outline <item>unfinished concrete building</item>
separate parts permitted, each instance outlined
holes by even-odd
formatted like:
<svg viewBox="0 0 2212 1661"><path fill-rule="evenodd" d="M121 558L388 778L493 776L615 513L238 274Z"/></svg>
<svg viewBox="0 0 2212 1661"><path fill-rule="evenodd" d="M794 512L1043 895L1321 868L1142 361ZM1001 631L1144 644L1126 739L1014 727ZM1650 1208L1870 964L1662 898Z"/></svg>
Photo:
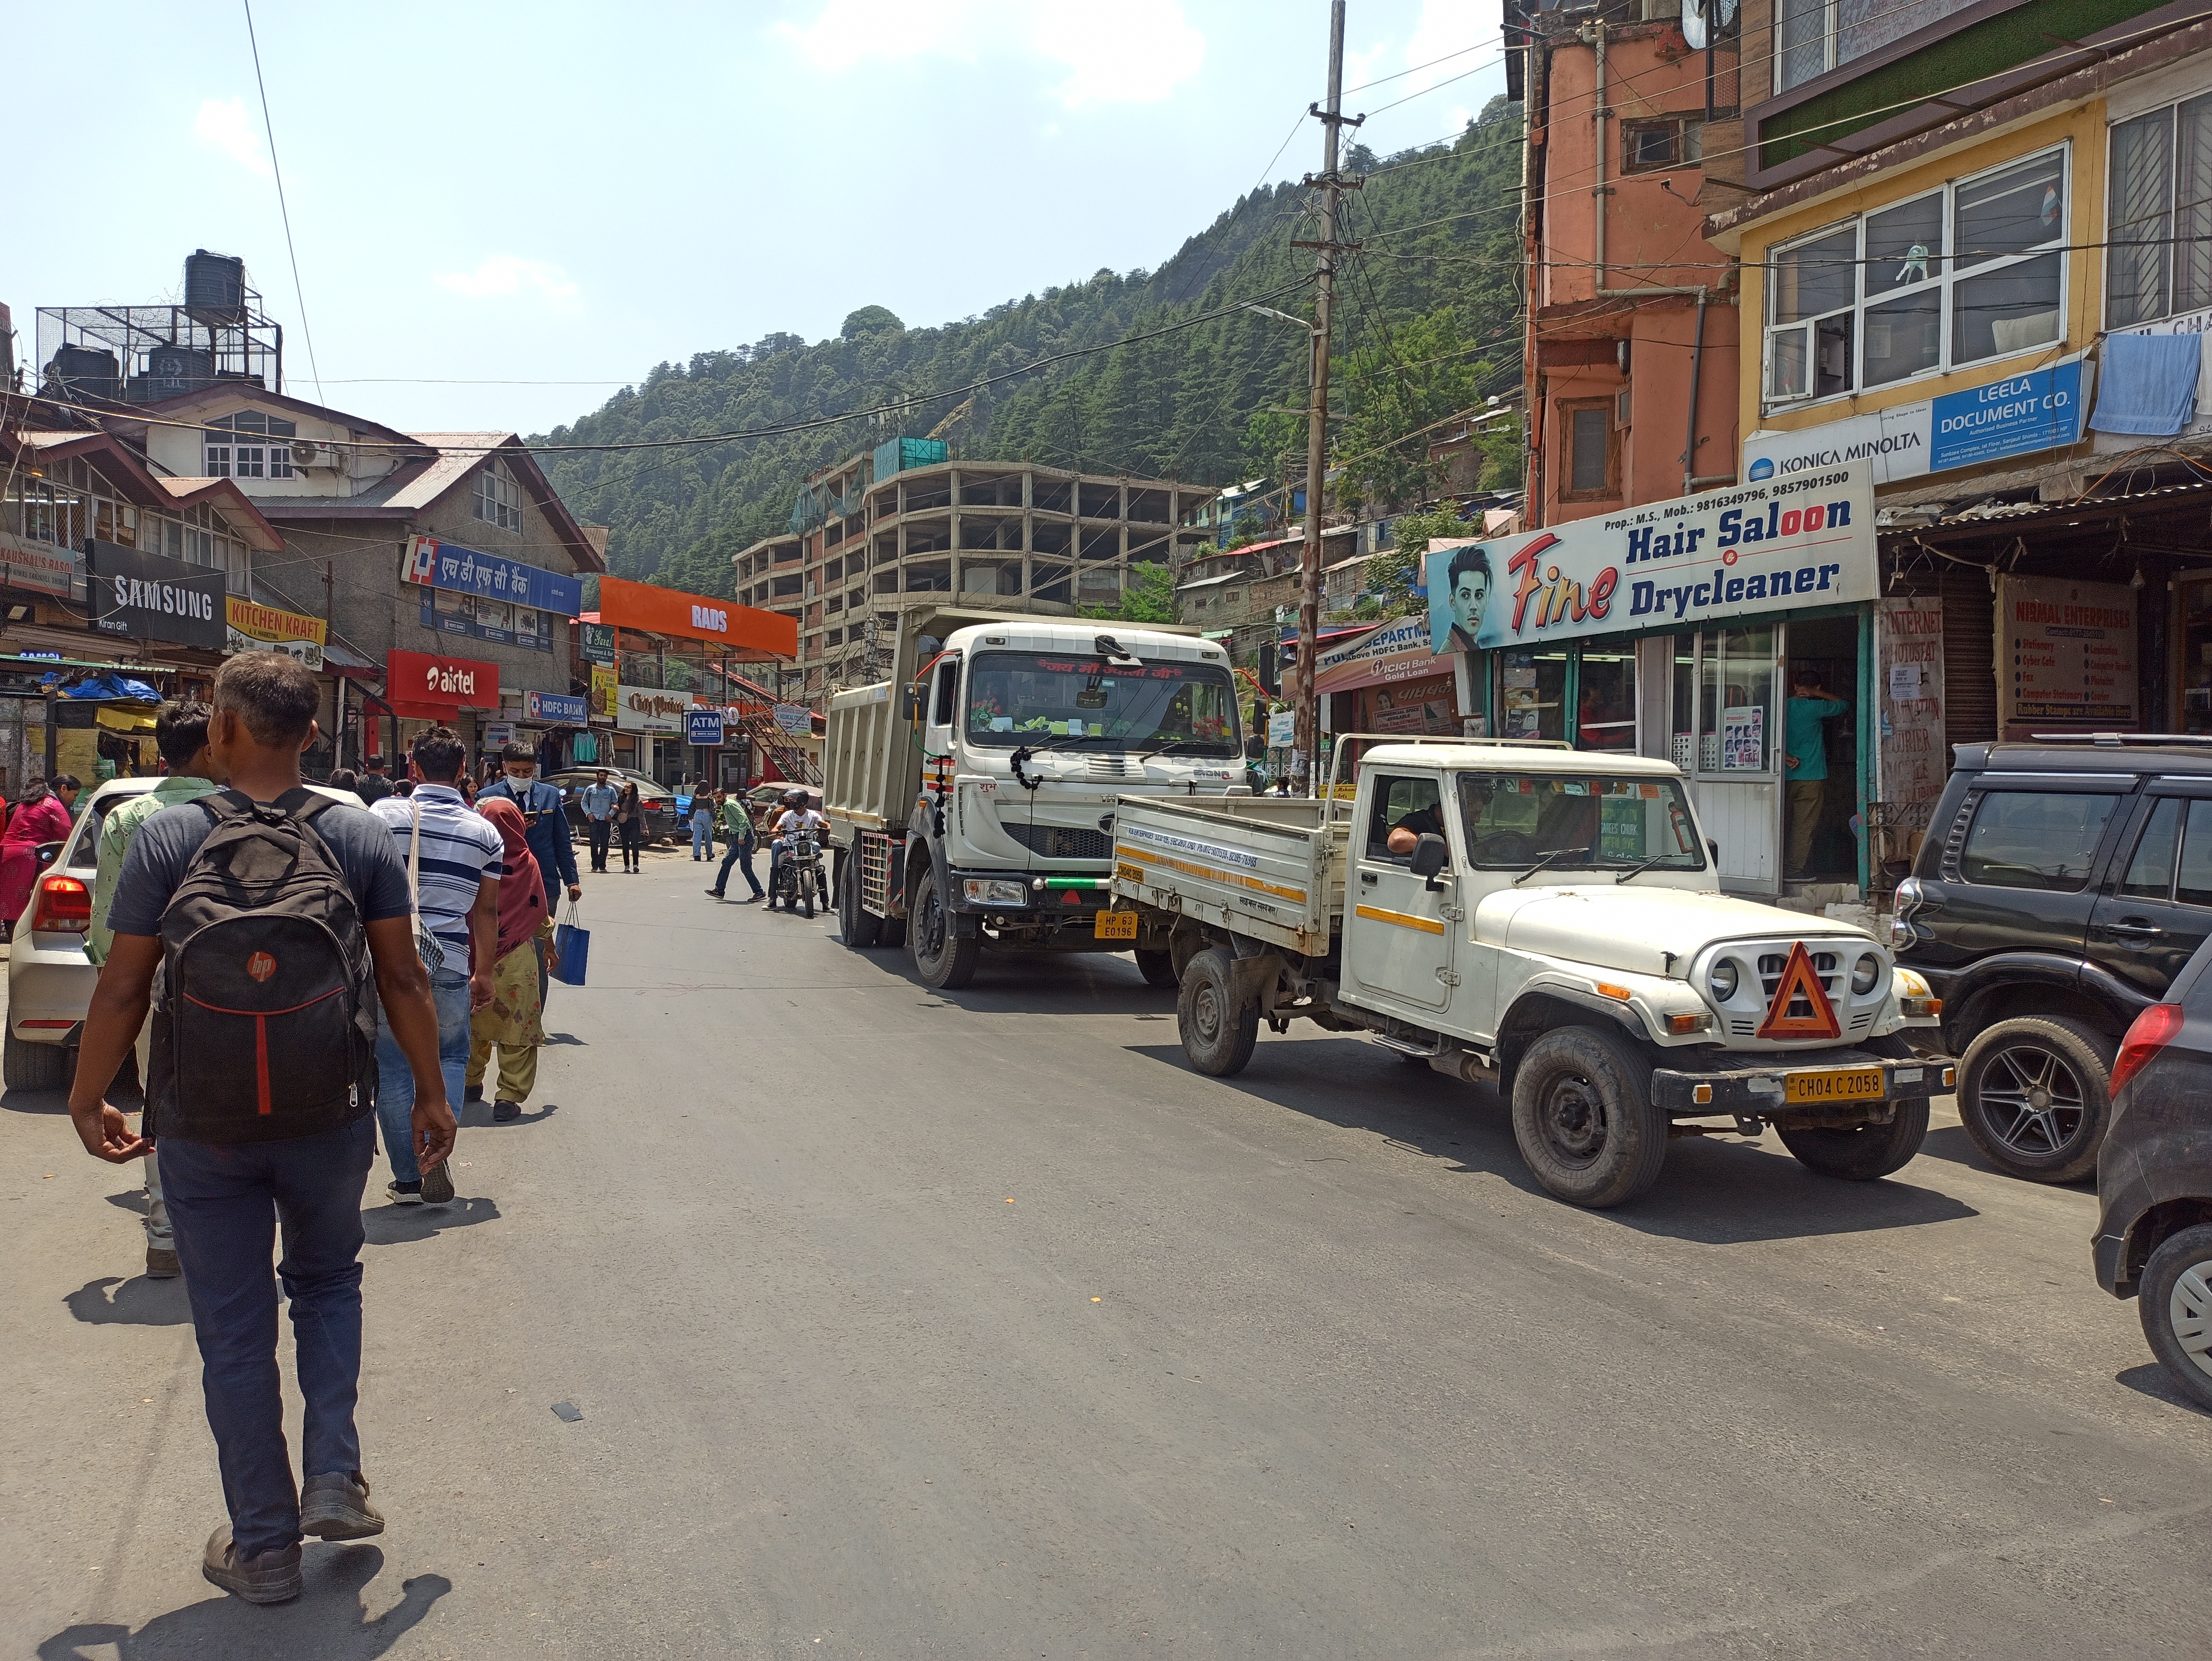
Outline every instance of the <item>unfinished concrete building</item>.
<svg viewBox="0 0 2212 1661"><path fill-rule="evenodd" d="M1069 615L1085 606L1118 607L1133 565L1159 563L1177 569L1212 533L1200 520L1215 490L1180 482L1087 476L1024 462L950 461L939 444L905 439L827 468L805 481L787 533L759 541L735 557L738 603L785 612L798 618L805 692L809 697L888 673L890 630L900 609L958 599L997 609Z"/></svg>

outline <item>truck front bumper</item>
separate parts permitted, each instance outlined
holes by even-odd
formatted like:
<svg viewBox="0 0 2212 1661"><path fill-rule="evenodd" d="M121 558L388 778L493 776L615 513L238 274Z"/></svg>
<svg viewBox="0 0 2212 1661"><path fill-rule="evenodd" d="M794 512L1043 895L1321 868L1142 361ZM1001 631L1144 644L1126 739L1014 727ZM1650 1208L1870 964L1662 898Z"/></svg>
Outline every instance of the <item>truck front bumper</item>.
<svg viewBox="0 0 2212 1661"><path fill-rule="evenodd" d="M1653 1073L1654 1101L1664 1112L1687 1116L1730 1114L1798 1123L1861 1120L1882 1104L1946 1093L1955 1087L1954 1068L1942 1062L1880 1056L1853 1048L1774 1056L1714 1054L1697 1068L1660 1068ZM1862 1090L1866 1074L1880 1071L1881 1094L1843 1094L1843 1089Z"/></svg>
<svg viewBox="0 0 2212 1661"><path fill-rule="evenodd" d="M1098 910L1112 909L1111 873L1058 873L1048 872L964 871L956 868L949 872L947 909L954 914L974 914L1004 919L1008 922L1056 922L1071 918L1089 919ZM1017 904L1005 885L1014 885L1021 892ZM975 897L970 896L969 885L976 885ZM989 898L995 890L1001 897Z"/></svg>

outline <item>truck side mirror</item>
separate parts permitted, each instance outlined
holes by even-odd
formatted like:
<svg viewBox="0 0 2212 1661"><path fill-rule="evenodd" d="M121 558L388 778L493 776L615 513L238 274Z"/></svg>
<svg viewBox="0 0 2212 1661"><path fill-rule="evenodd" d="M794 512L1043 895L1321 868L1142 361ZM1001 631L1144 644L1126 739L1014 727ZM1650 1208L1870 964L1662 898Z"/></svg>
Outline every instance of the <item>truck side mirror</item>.
<svg viewBox="0 0 2212 1661"><path fill-rule="evenodd" d="M1719 857L1719 845L1717 839L1707 838L1707 845L1711 857L1717 866Z"/></svg>
<svg viewBox="0 0 2212 1661"><path fill-rule="evenodd" d="M1411 870L1413 875L1425 879L1425 887L1432 891L1438 888L1437 875L1445 869L1449 861L1449 843L1443 836L1430 832L1419 835L1412 855Z"/></svg>
<svg viewBox="0 0 2212 1661"><path fill-rule="evenodd" d="M910 684L902 689L902 721L910 723L915 720L919 712L921 702L921 694L917 686Z"/></svg>
<svg viewBox="0 0 2212 1661"><path fill-rule="evenodd" d="M1254 760L1263 759L1267 752L1265 738L1254 734L1246 738L1243 752L1246 758Z"/></svg>

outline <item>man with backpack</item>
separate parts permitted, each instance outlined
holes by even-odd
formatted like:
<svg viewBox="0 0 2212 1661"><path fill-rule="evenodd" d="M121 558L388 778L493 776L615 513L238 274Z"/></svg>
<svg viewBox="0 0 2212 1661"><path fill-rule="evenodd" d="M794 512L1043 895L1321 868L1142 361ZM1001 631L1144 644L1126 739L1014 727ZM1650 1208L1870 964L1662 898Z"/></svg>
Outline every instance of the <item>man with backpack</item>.
<svg viewBox="0 0 2212 1661"><path fill-rule="evenodd" d="M287 654L234 655L216 677L208 753L229 788L153 814L129 849L107 921L113 939L85 1021L70 1112L89 1153L119 1165L161 1145L163 1185L204 1364L203 1386L230 1519L208 1540L202 1571L210 1582L252 1603L281 1603L301 1591L301 1533L340 1541L380 1533L384 1519L369 1503L355 1420L362 1342L361 1201L374 1151L377 1010L406 1056L416 1088L407 1135L416 1157L434 1165L451 1150L454 1124L438 1065L438 1018L415 941L406 873L388 830L369 814L304 788L299 753L316 740L319 692L312 672ZM296 1487L286 1444L276 1346L278 1297L270 1256L280 1226L303 1410L302 1488ZM145 1125L137 1135L103 1095L149 1015L154 1019Z"/></svg>
<svg viewBox="0 0 2212 1661"><path fill-rule="evenodd" d="M503 841L496 828L463 800L459 786L465 758L465 746L451 730L435 726L416 737L409 751L416 786L409 796L386 798L370 810L390 830L416 896L418 945L428 970L439 1020L438 1055L447 1101L460 1112L471 1050L472 1010L493 1001L500 878L503 871ZM378 1037L379 1110L393 1178L386 1192L395 1204L446 1203L455 1197L447 1165L421 1165L410 1148L406 1133L414 1092L407 1056L392 1032Z"/></svg>

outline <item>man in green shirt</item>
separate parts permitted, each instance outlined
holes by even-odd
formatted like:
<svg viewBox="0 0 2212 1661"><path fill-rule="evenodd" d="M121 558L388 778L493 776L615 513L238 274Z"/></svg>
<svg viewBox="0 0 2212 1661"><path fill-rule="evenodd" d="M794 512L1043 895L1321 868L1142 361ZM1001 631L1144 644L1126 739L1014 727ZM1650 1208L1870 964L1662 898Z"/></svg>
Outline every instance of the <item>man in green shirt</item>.
<svg viewBox="0 0 2212 1661"><path fill-rule="evenodd" d="M720 814L727 849L714 885L704 891L719 900L724 898L731 868L735 863L752 890L750 897L738 904L758 903L764 891L753 870L751 861L757 843L757 833L741 793L717 793L720 799Z"/></svg>
<svg viewBox="0 0 2212 1661"><path fill-rule="evenodd" d="M1808 666L1796 668L1792 674L1792 694L1787 703L1785 729L1786 791L1789 810L1789 839L1785 875L1796 879L1807 876L1813 842L1824 805L1827 775L1823 722L1848 710L1849 703L1826 692L1820 672Z"/></svg>
<svg viewBox="0 0 2212 1661"><path fill-rule="evenodd" d="M97 846L97 870L86 950L94 964L105 964L114 938L106 922L126 855L141 826L156 812L218 789L207 740L211 711L198 703L171 703L164 704L154 727L156 747L169 772L152 790L130 798L106 813ZM155 1152L149 1152L144 1161L148 1210L146 1219L146 1272L149 1278L174 1278L179 1270L161 1190ZM137 1037L136 1053L142 1090L150 1077L150 1015Z"/></svg>

